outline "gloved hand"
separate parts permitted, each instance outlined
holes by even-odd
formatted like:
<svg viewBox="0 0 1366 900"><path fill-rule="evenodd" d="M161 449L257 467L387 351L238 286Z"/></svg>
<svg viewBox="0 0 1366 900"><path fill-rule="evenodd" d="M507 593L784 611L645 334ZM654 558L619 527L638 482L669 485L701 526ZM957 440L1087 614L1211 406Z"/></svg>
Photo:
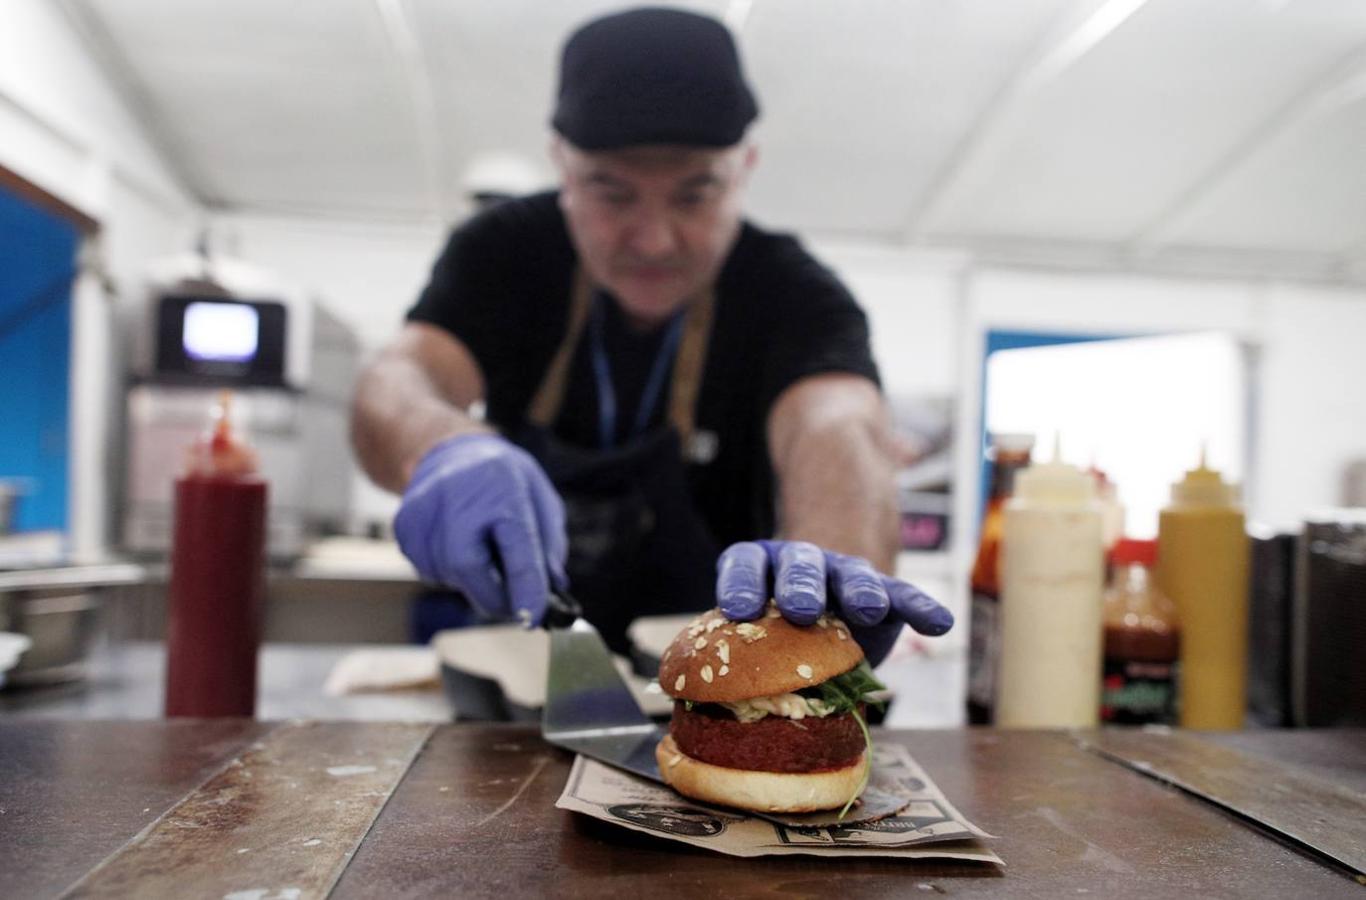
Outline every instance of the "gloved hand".
<svg viewBox="0 0 1366 900"><path fill-rule="evenodd" d="M725 617L737 621L753 620L761 615L770 596L788 622L808 626L827 610L827 584L833 590L838 606L832 611L849 623L871 664L875 665L887 655L904 623L922 634L933 636L945 633L954 625L952 613L910 583L878 573L866 559L828 551L803 541L767 541L735 543L723 552L718 562L717 603Z"/></svg>
<svg viewBox="0 0 1366 900"><path fill-rule="evenodd" d="M565 566L568 550L563 503L542 468L529 453L493 434L469 434L452 437L430 450L418 464L393 524L399 546L424 579L459 589L480 612L497 621L516 617L528 626L539 624L545 612L549 588L566 589Z"/></svg>

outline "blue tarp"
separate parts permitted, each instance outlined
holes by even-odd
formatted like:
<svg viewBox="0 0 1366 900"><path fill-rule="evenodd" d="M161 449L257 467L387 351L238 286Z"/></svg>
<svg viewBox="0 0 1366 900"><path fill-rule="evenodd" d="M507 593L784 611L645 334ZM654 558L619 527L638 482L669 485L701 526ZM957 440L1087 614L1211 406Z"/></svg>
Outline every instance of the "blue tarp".
<svg viewBox="0 0 1366 900"><path fill-rule="evenodd" d="M19 479L25 489L14 528L19 531L67 528L71 283L80 236L75 226L0 187L0 480Z"/></svg>

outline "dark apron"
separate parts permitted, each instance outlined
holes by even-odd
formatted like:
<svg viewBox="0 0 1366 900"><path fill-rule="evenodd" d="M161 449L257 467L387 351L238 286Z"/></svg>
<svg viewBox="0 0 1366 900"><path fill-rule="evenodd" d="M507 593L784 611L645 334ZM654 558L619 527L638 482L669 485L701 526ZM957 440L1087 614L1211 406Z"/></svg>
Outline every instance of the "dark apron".
<svg viewBox="0 0 1366 900"><path fill-rule="evenodd" d="M720 549L695 510L688 492L683 450L694 438L694 414L716 300L710 291L690 303L683 322L669 391L668 424L613 449L589 450L557 440L550 428L560 412L570 366L591 310L593 292L582 272L575 276L567 331L528 409L527 424L513 439L538 459L565 502L569 548L567 571L573 593L609 645L618 652L629 652L626 629L636 617L705 610L714 605L715 563Z"/></svg>

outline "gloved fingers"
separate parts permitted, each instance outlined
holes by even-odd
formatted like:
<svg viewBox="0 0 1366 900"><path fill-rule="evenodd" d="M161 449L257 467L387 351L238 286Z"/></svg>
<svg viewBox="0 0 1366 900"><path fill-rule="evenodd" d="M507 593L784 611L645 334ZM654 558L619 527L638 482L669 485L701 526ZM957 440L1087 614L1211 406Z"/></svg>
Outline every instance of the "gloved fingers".
<svg viewBox="0 0 1366 900"><path fill-rule="evenodd" d="M929 636L937 636L945 633L954 625L954 618L951 612L917 587L899 579L884 576L883 583L889 596L893 612L919 633Z"/></svg>
<svg viewBox="0 0 1366 900"><path fill-rule="evenodd" d="M905 625L898 619L890 616L879 623L869 626L850 625L851 632L863 651L870 667L876 668L889 655Z"/></svg>
<svg viewBox="0 0 1366 900"><path fill-rule="evenodd" d="M546 561L548 581L552 590L562 593L569 591L570 587L570 581L566 570L567 554L567 548L563 557L548 556Z"/></svg>
<svg viewBox="0 0 1366 900"><path fill-rule="evenodd" d="M769 595L768 586L769 561L767 552L760 544L752 542L735 543L724 551L718 561L718 572L716 592L718 606L726 617L734 621L748 621L758 618L764 610Z"/></svg>
<svg viewBox="0 0 1366 900"><path fill-rule="evenodd" d="M453 556L439 570L439 580L460 590L477 609L490 619L505 620L510 616L510 609L506 589L485 539L480 539L475 543L463 546L458 556ZM440 540L439 534L433 533L433 540Z"/></svg>
<svg viewBox="0 0 1366 900"><path fill-rule="evenodd" d="M509 612L527 627L539 625L545 613L550 585L543 545L531 509L527 508L522 516L501 519L493 524L492 533L501 558L503 578L509 603Z"/></svg>
<svg viewBox="0 0 1366 900"><path fill-rule="evenodd" d="M826 609L826 560L822 550L810 543L793 541L783 543L778 547L774 581L774 599L779 610L786 619L796 625L812 625Z"/></svg>
<svg viewBox="0 0 1366 900"><path fill-rule="evenodd" d="M762 547L767 555L770 567L776 567L779 552L789 542L785 540L775 539L760 539L753 542Z"/></svg>
<svg viewBox="0 0 1366 900"><path fill-rule="evenodd" d="M568 543L565 510L561 499L548 478L533 459L527 478L527 488L530 496L543 546L545 560L551 583L557 590L567 590L569 586L565 567L568 556Z"/></svg>
<svg viewBox="0 0 1366 900"><path fill-rule="evenodd" d="M890 600L881 576L866 559L832 552L826 553L831 585L838 601L841 616L851 624L864 626L877 624L885 618L890 608Z"/></svg>

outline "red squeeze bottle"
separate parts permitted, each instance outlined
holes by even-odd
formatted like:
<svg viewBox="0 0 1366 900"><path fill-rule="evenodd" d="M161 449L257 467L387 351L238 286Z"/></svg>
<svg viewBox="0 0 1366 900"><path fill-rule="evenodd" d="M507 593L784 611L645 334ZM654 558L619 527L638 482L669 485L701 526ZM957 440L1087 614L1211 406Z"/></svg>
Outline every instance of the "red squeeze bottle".
<svg viewBox="0 0 1366 900"><path fill-rule="evenodd" d="M256 453L233 434L230 418L231 393L224 391L214 410L214 428L189 448L185 473L176 481L174 527L168 599L166 698L166 717L254 717L264 591L267 484L257 473Z"/></svg>

